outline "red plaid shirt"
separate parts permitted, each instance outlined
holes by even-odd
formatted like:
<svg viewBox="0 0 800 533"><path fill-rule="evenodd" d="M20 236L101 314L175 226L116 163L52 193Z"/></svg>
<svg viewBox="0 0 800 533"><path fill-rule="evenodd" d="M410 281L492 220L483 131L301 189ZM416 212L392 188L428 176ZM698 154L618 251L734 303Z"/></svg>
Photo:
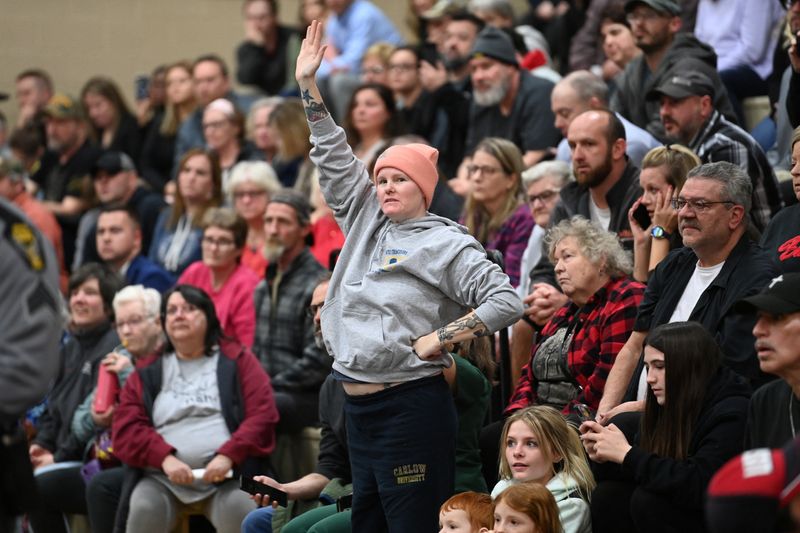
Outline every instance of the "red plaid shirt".
<svg viewBox="0 0 800 533"><path fill-rule="evenodd" d="M593 295L582 308L571 302L557 311L541 332L541 339L547 338L561 328L574 326L574 334L567 354L569 370L581 388L576 398L566 405L562 412L567 415L575 403L583 403L596 410L603 393L606 380L616 356L632 332L638 308L644 294L645 286L628 278L617 278L610 281ZM538 344L532 351L531 361L523 368L521 377L505 411L506 415L537 402L536 379L532 370L532 362L538 349Z"/></svg>

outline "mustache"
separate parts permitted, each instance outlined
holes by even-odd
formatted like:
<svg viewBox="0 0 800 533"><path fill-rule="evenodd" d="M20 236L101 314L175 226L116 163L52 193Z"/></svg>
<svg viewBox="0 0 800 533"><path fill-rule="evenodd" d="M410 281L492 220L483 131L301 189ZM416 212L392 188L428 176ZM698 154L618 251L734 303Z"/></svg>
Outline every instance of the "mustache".
<svg viewBox="0 0 800 533"><path fill-rule="evenodd" d="M756 340L755 344L755 348L756 350L763 349L773 349L773 348L770 343L767 342L762 340Z"/></svg>

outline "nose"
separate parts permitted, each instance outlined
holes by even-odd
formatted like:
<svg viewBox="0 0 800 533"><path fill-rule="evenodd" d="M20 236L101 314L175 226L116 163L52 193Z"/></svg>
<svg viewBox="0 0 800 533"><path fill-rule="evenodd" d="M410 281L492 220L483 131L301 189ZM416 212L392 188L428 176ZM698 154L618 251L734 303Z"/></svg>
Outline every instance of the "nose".
<svg viewBox="0 0 800 533"><path fill-rule="evenodd" d="M753 336L757 338L761 338L767 335L767 325L765 317L761 316L760 315L752 330Z"/></svg>
<svg viewBox="0 0 800 533"><path fill-rule="evenodd" d="M649 369L646 375L646 382L649 384L654 384L656 380L655 381L655 376L651 371L650 373Z"/></svg>

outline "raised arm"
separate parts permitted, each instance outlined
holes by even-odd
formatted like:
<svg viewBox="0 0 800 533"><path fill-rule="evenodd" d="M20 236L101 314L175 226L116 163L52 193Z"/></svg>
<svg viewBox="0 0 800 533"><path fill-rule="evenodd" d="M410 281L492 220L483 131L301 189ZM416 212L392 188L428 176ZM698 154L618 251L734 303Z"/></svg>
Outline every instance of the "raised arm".
<svg viewBox="0 0 800 533"><path fill-rule="evenodd" d="M316 122L329 116L329 113L323 102L320 92L316 83L316 74L322 61L327 45L322 45L323 26L319 21L314 20L307 29L305 38L303 39L296 63L296 76L308 122Z"/></svg>

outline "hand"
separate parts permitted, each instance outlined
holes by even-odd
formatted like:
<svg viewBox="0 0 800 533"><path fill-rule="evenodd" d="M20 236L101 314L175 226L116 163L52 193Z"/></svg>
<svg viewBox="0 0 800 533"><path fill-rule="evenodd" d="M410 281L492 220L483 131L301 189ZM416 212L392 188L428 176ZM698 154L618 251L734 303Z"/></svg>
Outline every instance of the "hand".
<svg viewBox="0 0 800 533"><path fill-rule="evenodd" d="M257 45L263 45L265 41L265 37L263 33L259 30L256 22L252 21L246 20L244 24L245 36L245 40Z"/></svg>
<svg viewBox="0 0 800 533"><path fill-rule="evenodd" d="M231 459L226 456L218 453L205 467L205 472L203 476L203 481L210 483L218 483L224 481L227 474L233 467L233 463Z"/></svg>
<svg viewBox="0 0 800 533"><path fill-rule="evenodd" d="M170 454L163 461L161 467L164 472L172 483L187 485L193 483L194 477L191 468L183 462L176 458L174 455Z"/></svg>
<svg viewBox="0 0 800 533"><path fill-rule="evenodd" d="M50 451L37 444L32 444L29 449L29 455L31 463L35 469L44 466L55 463L54 456Z"/></svg>
<svg viewBox="0 0 800 533"><path fill-rule="evenodd" d="M622 70L617 64L610 60L606 59L601 66L602 72L602 76L605 81L609 81L618 75Z"/></svg>
<svg viewBox="0 0 800 533"><path fill-rule="evenodd" d="M581 439L587 452L592 460L600 463L609 461L619 464L623 462L625 457L632 447L628 442L625 436L619 428L614 424L605 427L596 422L588 421L582 424L580 428L581 435Z"/></svg>
<svg viewBox="0 0 800 533"><path fill-rule="evenodd" d="M674 234L678 227L678 212L672 207L671 202L674 190L672 186L668 186L664 194L660 192L656 193L655 208L652 219L653 225L663 227L669 234Z"/></svg>
<svg viewBox="0 0 800 533"><path fill-rule="evenodd" d="M298 82L302 86L314 81L316 73L320 66L327 47L321 44L323 30L322 25L319 21L313 20L307 29L306 36L302 43L301 48L296 61L296 78Z"/></svg>
<svg viewBox="0 0 800 533"><path fill-rule="evenodd" d="M444 85L447 81L447 72L442 62L438 60L435 65L423 60L424 61L420 61L419 74L421 84L424 89L432 93Z"/></svg>
<svg viewBox="0 0 800 533"><path fill-rule="evenodd" d="M650 227L646 228L642 228L634 216L634 214L641 204L642 197L639 197L628 211L628 219L630 228L633 235L635 245L636 244L641 245L649 242L649 233Z"/></svg>
<svg viewBox="0 0 800 533"><path fill-rule="evenodd" d="M268 495L255 494L250 496L259 507L270 505L274 508L278 507L278 501L270 501ZM284 492L288 492L284 486L268 476L254 476L253 479L259 482L275 488Z"/></svg>
<svg viewBox="0 0 800 533"><path fill-rule="evenodd" d="M566 304L568 297L551 285L546 283L535 283L530 294L522 301L530 307L525 309L525 314L536 324L540 326L546 324L559 308Z"/></svg>
<svg viewBox="0 0 800 533"><path fill-rule="evenodd" d="M115 374L119 374L121 370L122 370L133 365L127 356L114 352L110 352L100 363L109 371Z"/></svg>
<svg viewBox="0 0 800 533"><path fill-rule="evenodd" d="M115 410L115 406L111 405L105 413L100 414L95 411L94 404L91 407L91 415L92 419L96 426L102 428L106 428L110 427L112 422L113 416Z"/></svg>
<svg viewBox="0 0 800 533"><path fill-rule="evenodd" d="M598 415L597 420L601 425L607 425L612 418L624 412L644 412L644 401L630 401L628 402L624 402L617 406L603 413L602 418Z"/></svg>
<svg viewBox="0 0 800 533"><path fill-rule="evenodd" d="M419 358L423 360L431 360L440 357L446 353L446 346L443 346L440 342L436 332L432 332L417 339L413 342L412 347Z"/></svg>

